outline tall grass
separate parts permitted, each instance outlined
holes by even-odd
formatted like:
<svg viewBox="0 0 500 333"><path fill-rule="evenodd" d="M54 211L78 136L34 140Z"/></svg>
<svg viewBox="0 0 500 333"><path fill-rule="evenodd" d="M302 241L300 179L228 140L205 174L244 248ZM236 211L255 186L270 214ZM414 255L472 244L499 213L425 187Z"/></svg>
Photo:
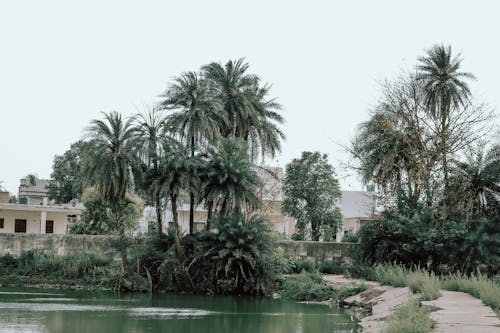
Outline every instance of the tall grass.
<svg viewBox="0 0 500 333"><path fill-rule="evenodd" d="M421 269L408 269L401 266L393 265L379 265L375 267L374 274L375 280L383 284L399 287L403 287L408 286L413 293L421 293L421 300L427 301L436 299L441 296L440 291L440 279L433 274Z"/></svg>
<svg viewBox="0 0 500 333"><path fill-rule="evenodd" d="M295 276L290 277L285 280L282 288L283 290L282 294L284 298L300 301L324 301L333 298L335 295L333 288L324 284L321 274L318 272L309 273L304 271L303 272Z"/></svg>
<svg viewBox="0 0 500 333"><path fill-rule="evenodd" d="M0 282L10 285L27 284L48 284L83 285L91 289L100 287L107 288L112 288L116 281L119 275L119 266L110 259L104 258L89 254L85 254L72 256L60 256L40 254L31 251L24 252L17 258L9 254L0 257Z"/></svg>
<svg viewBox="0 0 500 333"><path fill-rule="evenodd" d="M387 329L384 333L427 333L431 331L433 327L433 323L430 317L430 310L424 307L421 307L418 301L411 301L404 304L393 313L394 314L387 319Z"/></svg>
<svg viewBox="0 0 500 333"><path fill-rule="evenodd" d="M442 288L447 290L464 292L482 300L483 303L497 310L500 310L500 285L491 280L481 276L474 276L468 277L457 274L441 279L441 284Z"/></svg>

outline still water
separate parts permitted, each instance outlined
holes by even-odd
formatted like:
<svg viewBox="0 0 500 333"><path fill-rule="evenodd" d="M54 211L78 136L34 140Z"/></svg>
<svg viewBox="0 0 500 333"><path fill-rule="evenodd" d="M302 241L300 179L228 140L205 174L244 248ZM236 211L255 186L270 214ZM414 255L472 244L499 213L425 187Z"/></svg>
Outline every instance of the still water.
<svg viewBox="0 0 500 333"><path fill-rule="evenodd" d="M212 296L168 295L97 293L75 291L48 290L17 288L0 288L0 333L11 332L28 333L78 333L82 332L103 333L175 332L190 333L206 332L211 333L299 333L354 332L354 326L349 315L345 314L343 310L322 305L299 304L293 302L263 298L220 297Z"/></svg>

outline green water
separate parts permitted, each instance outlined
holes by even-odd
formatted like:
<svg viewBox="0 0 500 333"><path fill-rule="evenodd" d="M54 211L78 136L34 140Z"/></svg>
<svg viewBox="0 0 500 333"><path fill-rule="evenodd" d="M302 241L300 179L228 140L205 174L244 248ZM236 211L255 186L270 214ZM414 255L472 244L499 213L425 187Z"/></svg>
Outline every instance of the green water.
<svg viewBox="0 0 500 333"><path fill-rule="evenodd" d="M53 333L77 333L84 332L101 333L172 332L195 333L203 332L214 333L246 333L295 333L354 332L354 327L349 316L344 313L342 309L321 305L299 304L293 302L264 298L219 297L211 296L96 293L87 292L12 288L0 288L0 332L32 333L36 332Z"/></svg>

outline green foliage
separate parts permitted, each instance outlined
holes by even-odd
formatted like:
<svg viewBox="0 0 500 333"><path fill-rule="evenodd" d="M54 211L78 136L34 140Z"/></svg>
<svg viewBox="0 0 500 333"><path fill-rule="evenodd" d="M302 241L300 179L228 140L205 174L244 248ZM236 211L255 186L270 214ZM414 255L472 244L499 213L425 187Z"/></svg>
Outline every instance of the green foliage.
<svg viewBox="0 0 500 333"><path fill-rule="evenodd" d="M400 207L399 212L389 211L385 213L382 219L365 224L359 232L360 240L359 249L361 257L369 263L400 263L408 267L414 266L423 267L438 273L445 273L457 271L471 273L475 268L479 268L487 274L492 275L499 271L500 237L499 218L466 222L450 220L443 222L439 220L439 214L435 214L430 208L409 210Z"/></svg>
<svg viewBox="0 0 500 333"><path fill-rule="evenodd" d="M90 163L92 159L92 153L94 148L91 142L78 141L78 142L72 144L69 150L68 150L62 155L56 155L53 162L51 178L48 188L48 193L50 198L55 200L56 203L67 203L74 199L80 199L83 193L84 185L85 181L84 180L83 171L86 167L86 163Z"/></svg>
<svg viewBox="0 0 500 333"><path fill-rule="evenodd" d="M301 238L306 236L309 228L311 239L318 241L324 234L324 230L330 228L335 230L341 221L341 214L336 205L341 196L341 194L338 182L334 177L335 173L333 168L328 162L327 155L316 152L303 152L300 159L295 159L286 166L286 176L284 181L283 188L286 198L283 202L283 212L288 215L296 219L296 226L300 231Z"/></svg>
<svg viewBox="0 0 500 333"><path fill-rule="evenodd" d="M393 315L388 318L387 323L387 330L384 332L391 333L429 333L433 327L433 323L430 317L430 310L424 307L420 306L419 302L415 301L411 301L404 304L395 311Z"/></svg>
<svg viewBox="0 0 500 333"><path fill-rule="evenodd" d="M343 266L341 264L334 262L325 261L320 264L318 269L320 273L327 274L344 274L345 270Z"/></svg>
<svg viewBox="0 0 500 333"><path fill-rule="evenodd" d="M316 271L318 267L317 266L314 262L308 259L299 259L297 260L292 260L288 268L288 273L300 273L304 271L307 272L312 272Z"/></svg>
<svg viewBox="0 0 500 333"><path fill-rule="evenodd" d="M324 284L321 274L314 272L303 272L298 275L292 276L285 279L282 289L283 289L282 294L284 298L300 301L323 301L331 299L336 295L333 288Z"/></svg>
<svg viewBox="0 0 500 333"><path fill-rule="evenodd" d="M120 267L109 259L86 254L71 256L59 256L39 254L31 251L23 252L17 259L9 254L0 257L0 283L8 285L49 283L47 284L58 284L70 286L80 286L90 289L117 289L120 287L118 283L120 279Z"/></svg>
<svg viewBox="0 0 500 333"><path fill-rule="evenodd" d="M80 220L71 227L70 233L79 234L91 234L95 235L104 234L117 234L130 232L136 227L139 220L142 215L143 205L142 199L135 195L130 193L126 194L124 199L119 202L122 209L116 212L111 210L108 204L104 199L101 193L91 186L90 188L85 189L82 199L85 209Z"/></svg>
<svg viewBox="0 0 500 333"><path fill-rule="evenodd" d="M342 242L357 243L359 242L359 234L357 233L353 233L349 232L343 237Z"/></svg>
<svg viewBox="0 0 500 333"><path fill-rule="evenodd" d="M145 251L141 256L141 263L151 274L154 287L160 290L169 290L203 292L209 291L224 294L260 294L268 292L286 266L287 262L278 248L266 220L259 216L254 216L247 221L243 215L236 213L214 219L214 227L213 232L205 231L186 236L177 243L175 239L175 231L161 238L148 241Z"/></svg>
<svg viewBox="0 0 500 333"><path fill-rule="evenodd" d="M256 173L252 168L247 152L247 145L243 140L233 138L231 139L224 139L215 147L210 148L208 154L208 162L202 175L204 192L205 199L210 207L215 209L219 215L225 215L235 212L240 212L244 207L251 211L257 207L259 203L256 193L259 183L259 179Z"/></svg>

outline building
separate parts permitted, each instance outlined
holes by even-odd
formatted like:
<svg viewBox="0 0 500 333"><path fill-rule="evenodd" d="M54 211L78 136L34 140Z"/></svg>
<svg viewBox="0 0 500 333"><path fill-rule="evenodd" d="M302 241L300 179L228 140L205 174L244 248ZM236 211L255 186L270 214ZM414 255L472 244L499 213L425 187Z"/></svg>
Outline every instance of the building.
<svg viewBox="0 0 500 333"><path fill-rule="evenodd" d="M260 209L256 212L265 216L271 221L271 226L274 231L281 233L286 237L290 237L295 231L295 220L282 214L281 209L281 204L283 200L282 183L284 175L281 168L271 168L257 168L256 171L261 179L262 186L259 189L257 194L261 201ZM156 228L156 212L154 207L145 207L143 215L139 225L139 233L146 233L150 227ZM190 206L188 202L182 202L177 206L179 226L182 233L187 234L189 231L189 212ZM205 228L207 217L207 210L201 205L197 205L194 211L194 230L198 231ZM170 205L167 205L164 211L163 221L167 223L164 223L164 229L168 228L168 224L173 222L173 217Z"/></svg>
<svg viewBox="0 0 500 333"><path fill-rule="evenodd" d="M44 179L39 179L35 176L29 175L24 178L20 179L20 184L18 190L18 197L19 203L23 204L34 205L39 205L43 203L43 198L48 197L48 187L50 180Z"/></svg>
<svg viewBox="0 0 500 333"><path fill-rule="evenodd" d="M372 192L360 191L342 191L342 197L340 203L340 207L343 218L343 223L337 232L336 241L340 242L346 234L354 234L358 232L362 225L378 218L379 214L377 210L376 194Z"/></svg>
<svg viewBox="0 0 500 333"><path fill-rule="evenodd" d="M282 190L282 186L284 175L282 168L260 168L256 169L262 184L257 193L261 201L261 206L256 213L266 216L271 222L271 226L272 230L282 234L286 238L290 238L296 231L294 219L282 213L282 203L284 199L284 194ZM343 217L343 224L337 233L336 238L338 242L342 241L343 236L348 233L356 233L360 228L362 224L377 218L376 206L376 202L374 193L362 191L342 191L342 198L339 204ZM140 222L139 233L145 233L152 228L156 228L156 212L154 207L145 207L143 216ZM189 203L184 202L178 205L178 219L181 232L185 234L189 233ZM207 217L207 211L203 206L197 205L194 211L194 231L202 230L205 226ZM163 215L164 229L168 228L168 223L172 223L173 217L169 204L167 205Z"/></svg>
<svg viewBox="0 0 500 333"><path fill-rule="evenodd" d="M69 226L80 218L82 211L81 207L70 205L47 205L47 197L42 199L42 204L35 205L31 204L14 204L8 202L9 192L0 192L0 233L19 233L42 234L68 234Z"/></svg>

